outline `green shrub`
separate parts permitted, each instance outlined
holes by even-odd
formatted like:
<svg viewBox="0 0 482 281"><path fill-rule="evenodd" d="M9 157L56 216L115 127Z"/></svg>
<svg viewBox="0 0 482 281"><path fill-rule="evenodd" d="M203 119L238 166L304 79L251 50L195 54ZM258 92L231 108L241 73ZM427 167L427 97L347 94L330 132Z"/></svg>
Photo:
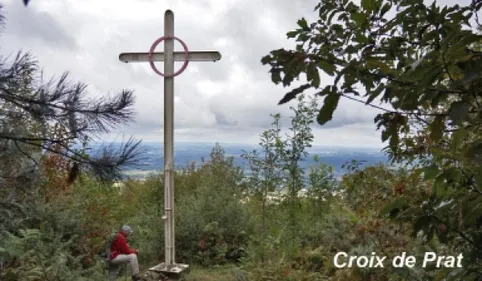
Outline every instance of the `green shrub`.
<svg viewBox="0 0 482 281"><path fill-rule="evenodd" d="M3 269L0 273L1 280L9 281L20 280L55 280L59 281L76 280L101 280L105 279L101 270L102 263L99 260L94 267L98 270L85 270L82 265L81 260L82 256L74 256L71 250L76 242L75 236L66 241L59 236L53 236L46 232L36 229L24 229L19 231L19 235L15 235L7 232L2 233L0 240L0 259L3 265Z"/></svg>
<svg viewBox="0 0 482 281"><path fill-rule="evenodd" d="M246 236L253 233L253 221L247 207L240 202L243 186L242 182L243 176L242 171L233 164L233 159L225 157L222 147L216 146L212 151L210 159L198 169L192 169L187 172L177 176L176 194L177 198L176 213L176 241L180 241L176 245L178 258L184 261L198 261L205 265L212 264L221 264L226 262L231 258L236 259L246 243Z"/></svg>

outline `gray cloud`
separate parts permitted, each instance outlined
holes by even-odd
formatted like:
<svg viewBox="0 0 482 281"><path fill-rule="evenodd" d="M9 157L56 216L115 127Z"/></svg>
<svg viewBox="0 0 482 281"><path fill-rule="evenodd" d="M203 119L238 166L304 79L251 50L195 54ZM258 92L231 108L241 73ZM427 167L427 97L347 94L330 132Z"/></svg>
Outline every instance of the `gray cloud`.
<svg viewBox="0 0 482 281"><path fill-rule="evenodd" d="M272 50L287 44L279 41L280 38L286 38L285 34L296 26L296 20L302 16L313 14L313 8L317 2L313 0L303 1L287 1L267 0L257 2L255 6L251 1L241 1L238 5L234 5L225 12L219 20L219 24L213 27L215 34L231 42L229 50L232 56L236 56L238 62L254 75L259 76L263 75L267 77L267 68L261 65L261 58L266 55Z"/></svg>
<svg viewBox="0 0 482 281"><path fill-rule="evenodd" d="M163 85L162 78L154 74L147 63L123 63L118 60L118 55L123 52L147 52L152 44L163 32L163 11L170 7L175 13L175 33L186 42L191 50L219 50L223 58L218 62L192 62L183 74L175 78L175 124L177 141L257 142L258 135L272 123L271 113L282 113L284 127L289 126L290 104L278 106L277 102L289 89L274 85L270 80L268 69L260 63L261 58L272 50L283 47L292 47L293 43L287 40L285 34L296 27L296 20L302 17L314 18L313 8L318 2L314 0L298 1L276 0L181 0L158 1L146 0L100 1L90 0L61 2L44 0L25 8L15 0L7 0L5 7L9 12L6 29L2 41L2 55L28 46L45 69L45 76L58 76L65 71L69 71L73 80L79 80L88 84L91 96L105 95L124 89L134 89L136 94L136 121L112 133L109 137L121 135L132 135L148 140L162 141L163 119ZM316 144L365 144L376 145L380 143L379 133L374 130L373 119L377 111L352 101L342 99L332 122L322 127L313 125ZM176 49L181 50L181 46L176 43ZM158 63L160 70L163 63Z"/></svg>
<svg viewBox="0 0 482 281"><path fill-rule="evenodd" d="M234 127L239 123L236 119L235 121L229 120L229 118L225 115L222 113L217 112L213 112L216 123L218 125L230 127Z"/></svg>
<svg viewBox="0 0 482 281"><path fill-rule="evenodd" d="M36 44L45 44L51 47L59 47L73 50L78 46L72 32L70 33L63 27L61 23L56 20L55 16L46 11L35 9L35 6L31 7L24 7L22 1L15 1L9 0L5 5L5 13L8 33L14 34L27 42L32 42Z"/></svg>

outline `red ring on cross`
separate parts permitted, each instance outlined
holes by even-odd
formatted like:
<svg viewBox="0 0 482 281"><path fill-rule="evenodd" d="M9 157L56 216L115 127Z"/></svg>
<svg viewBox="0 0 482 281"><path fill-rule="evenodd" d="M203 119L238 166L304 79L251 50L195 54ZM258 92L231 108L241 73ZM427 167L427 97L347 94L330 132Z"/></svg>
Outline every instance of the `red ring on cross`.
<svg viewBox="0 0 482 281"><path fill-rule="evenodd" d="M150 65L154 72L163 77L169 78L170 77L174 77L182 73L187 67L189 62L188 58L189 52L187 45L180 39L174 36L163 36L159 38L152 44L148 56L148 60L150 64ZM152 57L156 47L163 41L167 39L173 39L179 42L180 42L184 49L184 63L182 67L176 72L172 74L165 74L159 71L155 65Z"/></svg>

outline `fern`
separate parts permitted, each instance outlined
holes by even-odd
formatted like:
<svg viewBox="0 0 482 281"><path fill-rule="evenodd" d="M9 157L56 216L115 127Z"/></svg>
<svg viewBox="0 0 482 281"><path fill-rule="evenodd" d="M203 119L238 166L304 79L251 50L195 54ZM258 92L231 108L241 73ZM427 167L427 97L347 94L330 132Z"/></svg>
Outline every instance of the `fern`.
<svg viewBox="0 0 482 281"><path fill-rule="evenodd" d="M0 244L0 260L3 267L0 275L0 279L5 280L56 280L60 281L67 280L82 280L88 278L84 280L93 280L86 277L94 273L91 271L88 272L82 268L80 261L82 256L73 257L71 253L69 252L75 242L75 236L67 241L62 241L61 237L57 236L50 237L43 233L37 229L21 229L18 235L3 231Z"/></svg>

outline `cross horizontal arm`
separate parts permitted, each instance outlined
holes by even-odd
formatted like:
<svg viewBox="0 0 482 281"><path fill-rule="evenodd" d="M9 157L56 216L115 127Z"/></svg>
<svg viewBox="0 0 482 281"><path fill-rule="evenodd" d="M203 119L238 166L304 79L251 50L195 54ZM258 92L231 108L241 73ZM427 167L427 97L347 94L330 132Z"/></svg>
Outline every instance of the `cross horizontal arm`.
<svg viewBox="0 0 482 281"><path fill-rule="evenodd" d="M190 51L188 54L188 61L216 61L221 59L221 53L214 51ZM121 53L119 56L119 60L126 63L133 62L145 62L149 61L148 57L149 53ZM181 51L179 52L174 52L174 61L184 61L185 53ZM153 61L164 61L164 52L157 52L153 54Z"/></svg>

